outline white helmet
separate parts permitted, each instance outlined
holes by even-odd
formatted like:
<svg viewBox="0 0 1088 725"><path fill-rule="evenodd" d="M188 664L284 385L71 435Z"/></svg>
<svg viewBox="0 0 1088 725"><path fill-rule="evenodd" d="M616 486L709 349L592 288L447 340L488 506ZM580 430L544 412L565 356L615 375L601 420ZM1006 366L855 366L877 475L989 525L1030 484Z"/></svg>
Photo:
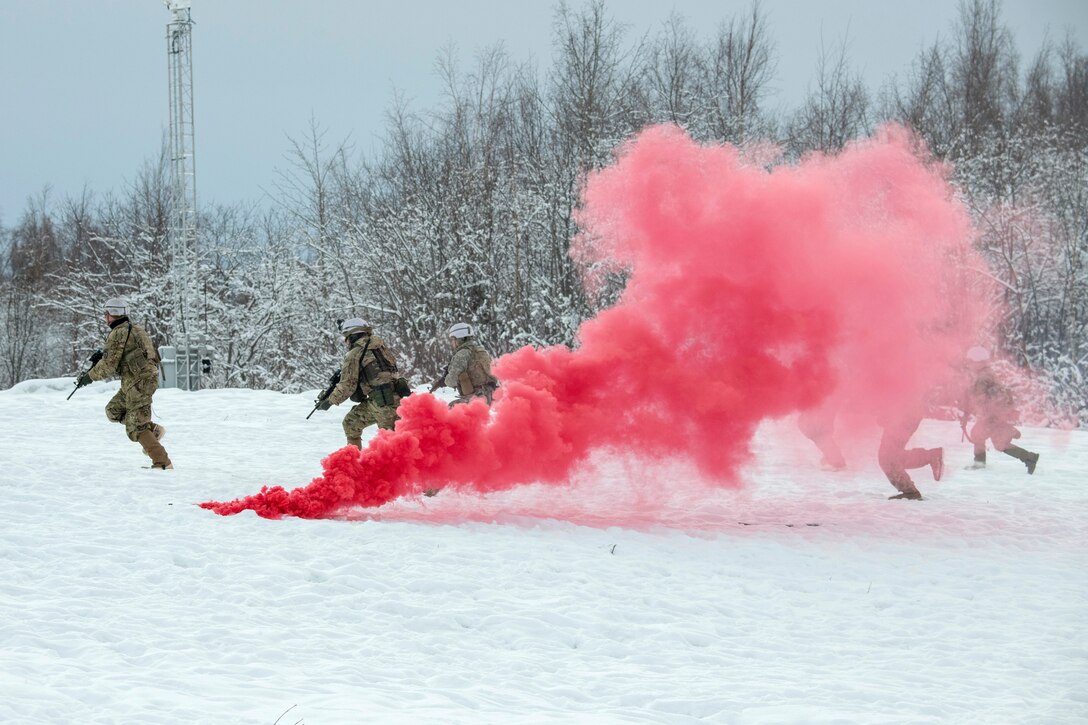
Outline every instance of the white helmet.
<svg viewBox="0 0 1088 725"><path fill-rule="evenodd" d="M104 305L104 309L105 313L115 316L124 316L128 314L129 308L128 304L124 299L115 297L107 300Z"/></svg>
<svg viewBox="0 0 1088 725"><path fill-rule="evenodd" d="M369 333L371 330L370 324L365 320L361 318L350 318L342 321L340 329L341 333L344 337L349 337L356 334Z"/></svg>
<svg viewBox="0 0 1088 725"><path fill-rule="evenodd" d="M965 358L972 362L987 362L990 358L990 354L987 348L980 346L975 346L966 351Z"/></svg>
<svg viewBox="0 0 1088 725"><path fill-rule="evenodd" d="M466 323L459 322L450 327L447 333L449 337L461 339L473 336L474 332L472 327Z"/></svg>

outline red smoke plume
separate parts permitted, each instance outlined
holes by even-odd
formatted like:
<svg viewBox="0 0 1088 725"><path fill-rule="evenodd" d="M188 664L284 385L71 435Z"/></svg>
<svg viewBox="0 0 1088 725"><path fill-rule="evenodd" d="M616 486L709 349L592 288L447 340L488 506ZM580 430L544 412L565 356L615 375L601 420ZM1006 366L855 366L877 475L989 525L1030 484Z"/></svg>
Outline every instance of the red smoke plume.
<svg viewBox="0 0 1088 725"><path fill-rule="evenodd" d="M682 456L693 460L707 478L726 486L739 486L738 467L750 458L749 442L760 421L817 405L833 395L846 410L874 413L915 403L974 339L970 335L977 308L958 274L972 262L972 227L945 178L947 170L922 155L914 138L894 127L833 157L811 156L798 165L772 168L749 162L735 146L700 147L674 126L649 128L621 149L614 165L588 177L574 254L584 270L624 270L629 280L618 303L580 326L578 347L523 348L497 360L493 368L503 385L491 412L482 402L450 408L430 395L413 395L401 404L396 431L380 431L364 452L344 447L323 460L324 474L290 493L279 486L233 502L201 504L223 515L250 509L262 516L323 517L353 506L373 507L435 486L488 493L528 482L561 482L597 448L656 458Z"/></svg>

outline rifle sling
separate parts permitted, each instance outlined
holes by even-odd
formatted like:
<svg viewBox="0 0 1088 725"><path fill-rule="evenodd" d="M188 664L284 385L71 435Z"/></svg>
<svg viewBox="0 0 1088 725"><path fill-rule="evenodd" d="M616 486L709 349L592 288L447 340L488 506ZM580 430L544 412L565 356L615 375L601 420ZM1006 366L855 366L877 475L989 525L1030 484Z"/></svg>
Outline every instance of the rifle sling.
<svg viewBox="0 0 1088 725"><path fill-rule="evenodd" d="M124 360L125 354L127 350L127 344L130 338L132 329L132 324L130 320L128 322L128 330L125 341L123 345L121 354L116 372L119 377L121 372L120 370L121 364Z"/></svg>
<svg viewBox="0 0 1088 725"><path fill-rule="evenodd" d="M359 377L364 383L368 383L368 380L365 371L364 359L372 339L369 335L367 341L364 346L363 351L359 359ZM359 387L359 383L357 381L357 387Z"/></svg>

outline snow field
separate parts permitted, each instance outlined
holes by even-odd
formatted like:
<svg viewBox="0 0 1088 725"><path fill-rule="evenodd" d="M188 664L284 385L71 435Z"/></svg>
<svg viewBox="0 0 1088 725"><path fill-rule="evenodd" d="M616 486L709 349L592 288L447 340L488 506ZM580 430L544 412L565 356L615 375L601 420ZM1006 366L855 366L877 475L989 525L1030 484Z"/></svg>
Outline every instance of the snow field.
<svg viewBox="0 0 1088 725"><path fill-rule="evenodd" d="M954 423L925 421L915 440L946 447L947 479L935 484L924 469L916 476L924 502L887 502L891 489L872 460L856 460L845 474L820 471L817 455L787 420L766 423L753 443L757 459L745 472L750 485L739 491L710 488L682 461L647 464L627 455L602 451L568 487L532 485L484 498L450 492L351 514L348 520L263 520L250 513L223 519L192 504L255 492L264 484L302 485L320 472L319 459L342 443L341 408L304 420L314 396L235 390L157 393L156 412L176 471L143 470L146 459L101 412L118 383L94 384L64 402L72 382L60 379L24 383L0 394L0 477L5 495L0 531L5 575L0 583L0 721L27 723L208 723L509 722L674 723L1083 722L1088 716L1088 579L1083 472L1088 461L1088 435L1026 428L1023 443L1044 456L1034 478L1016 461L993 456L986 471L962 471L971 454Z"/></svg>

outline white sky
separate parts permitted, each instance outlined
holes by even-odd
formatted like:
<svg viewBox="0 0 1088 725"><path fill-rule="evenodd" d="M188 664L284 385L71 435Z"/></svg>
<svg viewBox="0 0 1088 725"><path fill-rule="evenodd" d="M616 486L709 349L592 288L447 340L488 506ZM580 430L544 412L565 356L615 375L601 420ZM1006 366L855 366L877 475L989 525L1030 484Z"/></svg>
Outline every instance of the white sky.
<svg viewBox="0 0 1088 725"><path fill-rule="evenodd" d="M383 115L398 88L421 110L435 101L439 83L433 72L434 59L444 46L455 45L466 67L479 49L504 41L514 61L536 58L541 66L549 62L554 3L475 0L383 3L342 0L297 1L273 0L193 0L197 181L199 203L259 201L274 179L274 169L286 167L287 135L302 136L312 115L327 131L330 144L350 137L358 151L371 150L383 128ZM87 186L97 193L121 189L160 148L167 122L165 27L171 16L160 0L2 0L0 10L0 224L16 224L29 196L52 184L54 202ZM921 48L947 33L957 11L953 0L764 0L778 54L777 103L792 104L806 89L821 42L833 47L848 35L851 59L874 89L891 73L903 73ZM1083 48L1088 32L1088 3L1083 0L1005 0L1003 15L1025 60L1036 52L1047 32L1057 40L1070 28ZM674 9L704 36L720 22L750 9L747 0L611 0L610 13L637 35L656 32ZM587 0L570 0L575 8Z"/></svg>

